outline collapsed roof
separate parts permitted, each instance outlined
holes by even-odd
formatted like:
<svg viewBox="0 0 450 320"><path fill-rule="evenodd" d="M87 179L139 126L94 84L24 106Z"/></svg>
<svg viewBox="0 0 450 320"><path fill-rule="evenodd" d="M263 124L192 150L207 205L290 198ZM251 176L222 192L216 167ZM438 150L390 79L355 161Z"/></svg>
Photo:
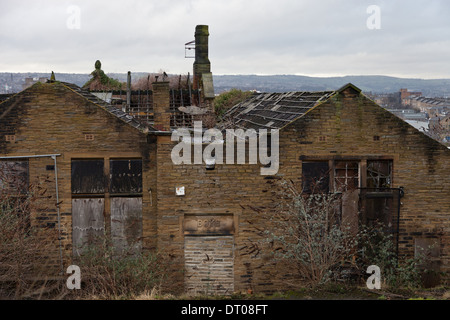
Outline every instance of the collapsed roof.
<svg viewBox="0 0 450 320"><path fill-rule="evenodd" d="M334 91L306 92L268 93L258 93L229 109L224 117L225 121L224 126L231 128L253 129L257 130L262 129L280 129L307 113L311 109L321 103L326 101L334 95L350 87L360 94L360 89L351 84L348 84L338 90Z"/></svg>

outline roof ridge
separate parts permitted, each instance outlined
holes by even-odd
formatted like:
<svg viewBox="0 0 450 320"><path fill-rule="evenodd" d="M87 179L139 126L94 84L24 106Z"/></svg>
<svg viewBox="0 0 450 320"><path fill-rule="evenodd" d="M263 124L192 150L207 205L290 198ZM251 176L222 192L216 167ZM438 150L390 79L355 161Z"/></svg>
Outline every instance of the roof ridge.
<svg viewBox="0 0 450 320"><path fill-rule="evenodd" d="M152 131L157 131L153 126L139 122L136 118L129 114L99 98L88 91L79 87L75 84L61 81L57 81L70 90L75 93L109 113L128 124L144 133Z"/></svg>

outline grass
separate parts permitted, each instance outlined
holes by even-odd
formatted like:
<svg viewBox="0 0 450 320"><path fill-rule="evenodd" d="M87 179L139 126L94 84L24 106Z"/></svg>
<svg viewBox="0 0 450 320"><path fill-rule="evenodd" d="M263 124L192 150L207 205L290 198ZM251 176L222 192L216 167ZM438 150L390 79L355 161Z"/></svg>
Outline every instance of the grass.
<svg viewBox="0 0 450 320"><path fill-rule="evenodd" d="M231 295L227 296L199 295L195 296L184 294L176 296L169 294L161 294L155 289L150 292L145 292L140 295L128 298L131 300L450 300L450 288L446 287L440 287L431 289L413 290L408 289L384 290L368 290L367 288L354 285L349 285L337 283L330 283L314 288L302 288L297 290L283 291L275 292L271 294L253 294L236 292Z"/></svg>

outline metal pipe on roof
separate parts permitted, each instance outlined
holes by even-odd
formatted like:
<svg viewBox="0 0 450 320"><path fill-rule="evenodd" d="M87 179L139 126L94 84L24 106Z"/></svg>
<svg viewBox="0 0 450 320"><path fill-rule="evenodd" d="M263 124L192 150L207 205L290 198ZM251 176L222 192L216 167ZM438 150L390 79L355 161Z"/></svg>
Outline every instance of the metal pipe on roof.
<svg viewBox="0 0 450 320"><path fill-rule="evenodd" d="M127 104L128 108L130 107L131 103L131 73L132 72L128 71L127 76Z"/></svg>

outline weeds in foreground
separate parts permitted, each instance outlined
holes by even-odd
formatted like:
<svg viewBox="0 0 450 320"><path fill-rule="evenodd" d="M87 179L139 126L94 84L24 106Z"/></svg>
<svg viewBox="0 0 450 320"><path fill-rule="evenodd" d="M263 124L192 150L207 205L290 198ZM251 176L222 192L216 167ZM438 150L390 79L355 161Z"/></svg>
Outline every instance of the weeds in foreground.
<svg viewBox="0 0 450 320"><path fill-rule="evenodd" d="M170 262L166 255L148 251L137 252L133 249L128 249L117 252L113 244L105 237L99 241L95 241L95 244L86 246L81 254L74 262L80 267L82 284L81 285L81 290L77 290L76 294L81 299L93 297L104 299L142 299L144 298L153 299L162 294L162 288L168 283L167 273Z"/></svg>

